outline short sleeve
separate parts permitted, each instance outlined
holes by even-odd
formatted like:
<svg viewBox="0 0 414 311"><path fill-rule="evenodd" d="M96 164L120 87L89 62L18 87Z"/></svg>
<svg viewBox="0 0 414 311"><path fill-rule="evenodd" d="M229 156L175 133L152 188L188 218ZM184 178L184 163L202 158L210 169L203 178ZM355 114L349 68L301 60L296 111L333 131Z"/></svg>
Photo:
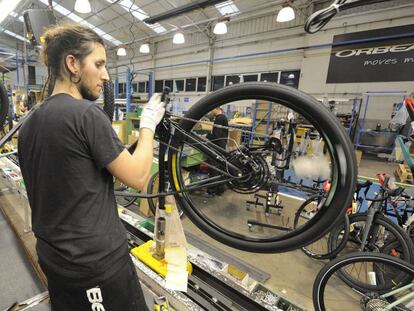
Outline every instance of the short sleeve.
<svg viewBox="0 0 414 311"><path fill-rule="evenodd" d="M103 111L98 105L94 104L89 107L84 113L82 121L83 132L88 146L89 146L90 152L98 167L103 168L111 162L124 150L124 146L113 129L109 120Z"/></svg>

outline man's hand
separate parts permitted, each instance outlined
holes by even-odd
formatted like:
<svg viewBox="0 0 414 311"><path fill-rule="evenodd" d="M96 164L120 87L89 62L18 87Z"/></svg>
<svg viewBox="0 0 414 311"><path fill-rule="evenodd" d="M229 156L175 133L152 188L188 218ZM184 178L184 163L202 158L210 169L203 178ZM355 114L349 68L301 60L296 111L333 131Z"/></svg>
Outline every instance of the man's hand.
<svg viewBox="0 0 414 311"><path fill-rule="evenodd" d="M161 120L164 115L165 111L165 103L161 101L161 93L155 93L144 107L141 115L140 124L140 128L146 128L150 129L155 134L155 129L158 124Z"/></svg>

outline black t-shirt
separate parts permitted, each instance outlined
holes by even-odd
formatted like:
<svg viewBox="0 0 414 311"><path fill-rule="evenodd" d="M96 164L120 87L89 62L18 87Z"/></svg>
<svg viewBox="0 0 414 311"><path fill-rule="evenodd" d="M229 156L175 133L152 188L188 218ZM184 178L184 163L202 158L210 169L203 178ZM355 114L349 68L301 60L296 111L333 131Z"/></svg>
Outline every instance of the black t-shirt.
<svg viewBox="0 0 414 311"><path fill-rule="evenodd" d="M225 149L227 144L228 134L228 129L226 128L217 127L213 126L213 128L212 133L208 135L208 139L209 139L217 145ZM226 127L228 126L228 122L227 118L224 114L220 114L215 117L214 121L214 125L224 126Z"/></svg>
<svg viewBox="0 0 414 311"><path fill-rule="evenodd" d="M113 191L113 177L105 167L123 151L124 147L114 131L108 118L97 104L84 100L77 100L67 94L58 94L49 98L31 114L20 130L19 135L18 153L21 170L24 179L30 205L32 209L32 221L33 231L37 239L37 250L40 262L45 270L62 276L78 278L89 278L98 277L101 273L115 270L126 262L128 252L126 232L119 218Z"/></svg>

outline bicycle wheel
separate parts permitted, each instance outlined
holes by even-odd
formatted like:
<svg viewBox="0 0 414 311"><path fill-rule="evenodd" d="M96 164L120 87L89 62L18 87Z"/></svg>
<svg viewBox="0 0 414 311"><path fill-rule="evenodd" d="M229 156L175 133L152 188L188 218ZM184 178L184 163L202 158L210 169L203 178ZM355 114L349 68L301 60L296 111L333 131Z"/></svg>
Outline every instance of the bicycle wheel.
<svg viewBox="0 0 414 311"><path fill-rule="evenodd" d="M4 125L9 112L9 105L8 94L6 89L3 84L4 83L0 83L0 128L3 128Z"/></svg>
<svg viewBox="0 0 414 311"><path fill-rule="evenodd" d="M311 258L321 260L334 258L345 246L347 242L349 234L349 218L346 214L342 226L343 230L341 231L339 236L340 242L335 245L335 247L330 247L329 238L332 232L329 232L322 237L318 240L312 243L301 248L304 253ZM294 228L296 228L301 225L302 225L311 219L315 213L323 203L324 198L322 198L320 194L316 194L311 196L307 199L304 202L299 208L295 216L294 223Z"/></svg>
<svg viewBox="0 0 414 311"><path fill-rule="evenodd" d="M377 214L371 227L376 228L377 232L376 236L370 234L366 245L363 251L386 253L402 259L409 263L413 262L414 247L404 230L383 215ZM352 252L359 251L367 217L366 213L352 214L349 218L351 227L349 237L345 247L339 254L340 255ZM362 282L353 275L345 272L347 271L339 271L338 276L346 283L350 286L361 291L369 290L378 291L383 290L379 287L375 286L367 286L365 282ZM329 240L331 247L335 247L338 237L337 233L342 229L339 227L332 232L332 239ZM407 282L408 278L405 274L393 275L393 278L399 282Z"/></svg>
<svg viewBox="0 0 414 311"><path fill-rule="evenodd" d="M397 305L388 309L384 309L390 306L390 297L387 293L394 289L404 286L392 280L383 282L383 270L398 270L402 274L407 274L414 278L414 266L398 258L383 254L377 253L361 252L359 253L351 253L333 260L321 269L316 278L313 287L313 302L315 311L364 310L413 310L408 308L411 299ZM383 284L383 291L361 291L344 284L338 276L338 272L345 270L357 272L355 265L362 265L370 266L369 270L360 271L368 284L378 283ZM408 288L407 290L401 289L401 293L393 294L394 299L403 297L408 293L412 293L413 289Z"/></svg>
<svg viewBox="0 0 414 311"><path fill-rule="evenodd" d="M245 83L224 88L208 95L192 106L175 128L168 155L169 173L173 190L177 191L176 200L193 223L216 240L242 250L257 252L280 252L295 249L310 243L318 239L331 229L338 219L343 217L346 207L350 205L355 187L356 175L355 156L350 142L344 130L333 114L313 98L295 89L281 85L268 83ZM305 224L297 228L292 228L292 221L301 201L297 200L284 199L284 206L280 207L281 198L292 193L299 197L307 194L306 186L319 176L315 176L315 170L310 172L299 168L299 159L318 164L319 173L324 172L323 177L332 180L332 186L323 205L315 216ZM209 141L203 137L204 122L198 121L218 106L225 110L254 108L253 119L256 124L241 127L209 125L215 128L228 128L230 138L227 143L225 152L217 152L216 141ZM300 144L295 135L295 122L311 125L315 139L304 158L295 158L295 149ZM200 181L185 184L183 176L189 172L196 173L200 171L200 162L206 163L210 170L218 173L206 177L200 176ZM211 197L206 196L208 188L219 184L225 185L222 193ZM197 137L197 141L188 137L190 132L192 138ZM298 166L292 166L292 158ZM255 207L245 209L246 205ZM317 146L320 153L316 153Z"/></svg>

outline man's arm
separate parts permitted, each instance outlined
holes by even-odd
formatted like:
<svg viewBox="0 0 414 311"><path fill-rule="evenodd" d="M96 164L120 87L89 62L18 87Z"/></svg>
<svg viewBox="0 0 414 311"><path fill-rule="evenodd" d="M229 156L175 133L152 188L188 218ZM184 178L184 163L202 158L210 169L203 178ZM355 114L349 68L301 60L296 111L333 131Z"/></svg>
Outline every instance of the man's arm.
<svg viewBox="0 0 414 311"><path fill-rule="evenodd" d="M140 126L140 133L137 147L132 155L125 149L120 153L118 157L107 165L106 167L111 174L127 185L138 190L142 190L150 174L153 158L153 144L155 128L162 118L165 111L164 104L161 100L161 94L156 93L145 106L141 115Z"/></svg>
<svg viewBox="0 0 414 311"><path fill-rule="evenodd" d="M153 140L154 134L149 128L142 128L140 131L139 139L137 147L132 155L125 148L117 158L107 165L107 168L111 174L117 178L123 183L138 190L142 190L149 177L153 160Z"/></svg>

